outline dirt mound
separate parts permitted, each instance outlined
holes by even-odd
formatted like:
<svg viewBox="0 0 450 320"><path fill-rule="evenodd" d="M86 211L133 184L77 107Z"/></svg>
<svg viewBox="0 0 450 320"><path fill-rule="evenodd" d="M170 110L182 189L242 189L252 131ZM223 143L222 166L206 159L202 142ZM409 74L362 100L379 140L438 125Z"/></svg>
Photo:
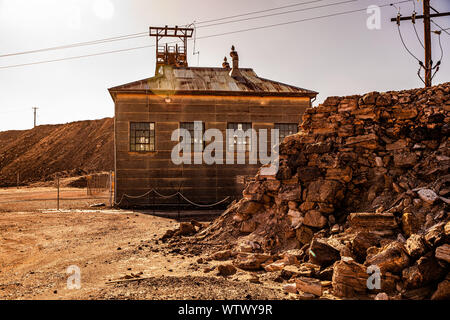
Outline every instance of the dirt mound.
<svg viewBox="0 0 450 320"><path fill-rule="evenodd" d="M330 292L339 297L365 297L399 299L450 298L449 268L450 250L449 242L450 164L450 82L432 88L382 93L372 92L363 96L331 97L318 107L308 109L304 116L301 132L286 138L280 147L280 168L275 176L258 175L247 186L240 201L230 206L226 212L196 237L203 241L221 241L234 246L230 255L234 260L234 265L242 269L284 273L291 283L285 289L318 296ZM381 275L381 286L369 287L368 278L374 271Z"/></svg>
<svg viewBox="0 0 450 320"><path fill-rule="evenodd" d="M56 174L63 177L78 176L91 172L108 171L113 169L113 118L107 118L99 120L82 121L59 125L43 125L30 130L0 132L0 187L15 186L17 182L17 174L19 173L20 184L24 185L38 181L53 180Z"/></svg>

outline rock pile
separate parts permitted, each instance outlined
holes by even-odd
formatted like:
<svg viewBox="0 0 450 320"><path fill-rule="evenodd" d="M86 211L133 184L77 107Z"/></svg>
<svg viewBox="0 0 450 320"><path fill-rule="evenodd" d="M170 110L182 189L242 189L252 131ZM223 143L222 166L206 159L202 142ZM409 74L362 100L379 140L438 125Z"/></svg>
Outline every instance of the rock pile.
<svg viewBox="0 0 450 320"><path fill-rule="evenodd" d="M236 267L246 270L262 270L280 273L288 283L284 286L289 292L296 291L317 296L329 293L338 297L371 297L379 299L450 299L449 261L450 257L450 226L448 212L450 200L450 115L450 82L432 88L386 93L371 92L363 96L331 97L318 107L306 110L299 133L286 138L280 146L280 168L275 176L258 175L245 187L242 200L231 205L225 213L197 236L202 239L236 239L234 252L231 256Z"/></svg>

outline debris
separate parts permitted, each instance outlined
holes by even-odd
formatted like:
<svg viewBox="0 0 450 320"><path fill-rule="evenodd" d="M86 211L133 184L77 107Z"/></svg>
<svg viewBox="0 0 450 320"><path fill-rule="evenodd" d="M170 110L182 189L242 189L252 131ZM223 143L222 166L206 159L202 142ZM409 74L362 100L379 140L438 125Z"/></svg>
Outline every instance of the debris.
<svg viewBox="0 0 450 320"><path fill-rule="evenodd" d="M436 258L447 262L450 263L450 246L449 244L445 244L441 246L437 248L436 247L435 256Z"/></svg>
<svg viewBox="0 0 450 320"><path fill-rule="evenodd" d="M224 264L226 265L220 265L217 267L218 271L218 275L225 276L229 276L234 274L238 271L237 270L233 265L229 264Z"/></svg>
<svg viewBox="0 0 450 320"><path fill-rule="evenodd" d="M389 296L386 293L382 292L383 293L378 293L375 298L375 300L389 300Z"/></svg>
<svg viewBox="0 0 450 320"><path fill-rule="evenodd" d="M409 265L410 260L406 252L406 250L403 244L397 241L394 241L382 248L379 253L367 258L365 265L369 266L371 265L375 265L380 268L381 272L383 273L387 271L397 273L395 272L400 272Z"/></svg>
<svg viewBox="0 0 450 320"><path fill-rule="evenodd" d="M432 190L428 189L421 189L418 191L417 192L419 196L426 204L431 205L440 197Z"/></svg>
<svg viewBox="0 0 450 320"><path fill-rule="evenodd" d="M407 239L406 243L405 248L407 252L410 257L415 258L422 256L425 252L426 250L425 243L422 235L414 234Z"/></svg>
<svg viewBox="0 0 450 320"><path fill-rule="evenodd" d="M368 276L366 272L366 267L354 261L353 259L345 257L339 261L334 264L334 271L332 279L332 284L333 292L336 296L341 297L353 297L367 294L366 293L367 287L367 283L366 283Z"/></svg>
<svg viewBox="0 0 450 320"><path fill-rule="evenodd" d="M311 293L317 296L322 296L323 288L320 280L316 279L303 277L298 277L300 278L296 278L296 286L297 290L307 293Z"/></svg>
<svg viewBox="0 0 450 320"><path fill-rule="evenodd" d="M283 290L287 292L296 294L297 292L297 288L296 283L290 283L283 285Z"/></svg>
<svg viewBox="0 0 450 320"><path fill-rule="evenodd" d="M327 267L336 261L340 259L340 254L338 250L331 246L322 239L314 239L311 244L309 251L309 261L322 267Z"/></svg>

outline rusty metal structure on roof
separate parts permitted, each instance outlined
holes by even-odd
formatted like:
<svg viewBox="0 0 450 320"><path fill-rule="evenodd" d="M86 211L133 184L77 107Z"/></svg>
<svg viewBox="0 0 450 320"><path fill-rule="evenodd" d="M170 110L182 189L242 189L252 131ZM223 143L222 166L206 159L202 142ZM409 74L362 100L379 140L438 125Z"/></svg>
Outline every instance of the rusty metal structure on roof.
<svg viewBox="0 0 450 320"><path fill-rule="evenodd" d="M190 28L179 28L178 26L172 27L164 26L166 27L150 27L150 36L156 38L156 57L157 63L156 70L156 74L158 74L159 68L164 65L170 65L178 67L188 67L187 56L187 39L192 37L194 29ZM183 45L175 44L175 46L172 46L167 43L161 47L159 44L162 39L167 37L172 38L179 38L183 43Z"/></svg>

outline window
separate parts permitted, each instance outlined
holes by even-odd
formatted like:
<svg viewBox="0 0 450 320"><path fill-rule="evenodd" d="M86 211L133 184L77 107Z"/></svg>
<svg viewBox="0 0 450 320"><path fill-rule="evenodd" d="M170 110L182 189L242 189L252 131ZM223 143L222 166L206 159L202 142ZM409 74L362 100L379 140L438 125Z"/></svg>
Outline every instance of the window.
<svg viewBox="0 0 450 320"><path fill-rule="evenodd" d="M155 151L155 124L147 122L131 122L130 125L130 151L135 152L146 152Z"/></svg>
<svg viewBox="0 0 450 320"><path fill-rule="evenodd" d="M235 130L234 131L233 136L228 137L229 148L230 152L234 145L238 147L234 147L234 150L243 150L250 151L251 145L251 130L249 136L244 136L244 134L248 131L246 130L252 129L252 123L228 123L227 129ZM242 131L241 136L237 135L238 131ZM241 149L240 145L245 145L245 149Z"/></svg>
<svg viewBox="0 0 450 320"><path fill-rule="evenodd" d="M184 122L180 123L180 129L185 129L189 131L191 139L191 144L193 148L194 151L195 145L199 145L202 146L202 151L205 146L205 142L203 141L204 129L204 125L202 122L198 122L198 126L196 127L194 122ZM195 135L196 131L200 139L197 139Z"/></svg>
<svg viewBox="0 0 450 320"><path fill-rule="evenodd" d="M279 131L279 142L281 143L287 135L288 136L294 134L298 132L298 126L295 122L294 124L275 124L275 129L278 129Z"/></svg>

